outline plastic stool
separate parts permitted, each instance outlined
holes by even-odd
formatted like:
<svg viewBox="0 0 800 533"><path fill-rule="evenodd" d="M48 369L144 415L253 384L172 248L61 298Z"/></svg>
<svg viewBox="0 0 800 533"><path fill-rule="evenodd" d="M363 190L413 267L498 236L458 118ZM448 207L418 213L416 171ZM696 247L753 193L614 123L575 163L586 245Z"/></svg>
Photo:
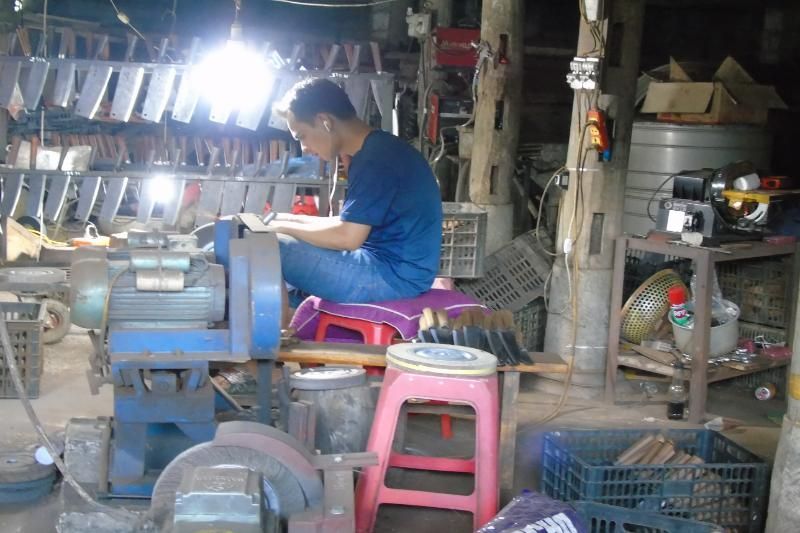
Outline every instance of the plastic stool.
<svg viewBox="0 0 800 533"><path fill-rule="evenodd" d="M378 454L378 465L364 468L356 489L356 530L360 533L370 533L374 527L378 509L381 504L390 504L460 510L472 513L475 530L491 520L498 510L499 496L498 473L499 423L499 400L496 370L497 360L490 354L474 349L431 344L399 344L388 347L387 368L366 450ZM392 447L399 415L404 404L411 399L435 400L470 405L475 410L476 418L475 452L473 459L463 459L407 455L394 452ZM385 485L385 476L390 467L418 470L470 473L474 474L474 488L470 496L391 488Z"/></svg>
<svg viewBox="0 0 800 533"><path fill-rule="evenodd" d="M315 335L315 342L324 342L327 337L327 331L329 327L334 326L358 332L362 335L364 344L379 345L390 345L399 336L399 332L391 325L383 323L377 323L362 319L345 317L321 312L319 323ZM453 437L452 420L449 414L443 414L440 419L442 439L449 440ZM384 376L383 369L379 367L365 367L368 376Z"/></svg>
<svg viewBox="0 0 800 533"><path fill-rule="evenodd" d="M399 332L392 326L384 323L377 323L361 319L344 317L323 312L321 312L319 324L316 331L315 338L315 342L324 342L326 338L328 327L335 326L358 332L362 335L364 344L381 345L386 345L391 344L394 338L399 336Z"/></svg>

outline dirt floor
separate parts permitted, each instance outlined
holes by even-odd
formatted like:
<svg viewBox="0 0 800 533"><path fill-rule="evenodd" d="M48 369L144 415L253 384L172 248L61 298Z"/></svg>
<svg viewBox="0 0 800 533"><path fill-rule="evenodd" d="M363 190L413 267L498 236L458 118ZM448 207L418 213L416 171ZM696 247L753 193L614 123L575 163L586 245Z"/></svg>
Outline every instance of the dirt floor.
<svg viewBox="0 0 800 533"><path fill-rule="evenodd" d="M666 421L664 403L649 401L636 385L630 388L629 401L624 405L609 406L594 400L570 400L559 417L543 426L535 422L551 411L559 397L535 391L537 382L525 379L518 403L519 426L515 476L517 488L538 488L543 433L559 429L634 428L690 427L687 423ZM106 385L96 397L90 394L85 373L88 368L89 342L85 332L74 329L61 343L46 347L44 372L40 397L32 402L48 431L62 431L67 420L73 417L92 417L112 414L112 389ZM756 401L747 387L717 385L711 388L708 412L712 414L734 417L743 421L744 425L725 434L767 460L772 460L779 435L779 426L773 421L785 407L781 399L764 402ZM448 533L471 530L471 516L451 510L418 510L406 507L381 508L376 531L389 532L442 533L444 527ZM470 455L473 433L470 421L455 420L455 438L446 441L439 438L438 419L424 416L410 418L406 445L409 449L450 456L466 457ZM59 499L52 494L48 499L29 506L0 506L0 533L46 533L52 531L59 511ZM34 433L19 401L0 400L4 428L0 434L0 449L18 449L35 444ZM429 490L443 489L468 494L473 483L469 476L439 475L404 471L391 474L389 485L406 487L422 486Z"/></svg>

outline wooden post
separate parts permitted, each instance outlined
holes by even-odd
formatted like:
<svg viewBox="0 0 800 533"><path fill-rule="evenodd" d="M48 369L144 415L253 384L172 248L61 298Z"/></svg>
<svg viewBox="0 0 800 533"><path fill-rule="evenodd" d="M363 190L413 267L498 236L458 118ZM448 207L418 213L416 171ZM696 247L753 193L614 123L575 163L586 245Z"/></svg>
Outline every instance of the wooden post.
<svg viewBox="0 0 800 533"><path fill-rule="evenodd" d="M603 383L608 337L609 313L620 311L609 307L614 248L614 241L622 232L624 190L635 110L635 89L638 76L644 5L640 0L616 0L606 4L611 10L602 27L606 49L602 59L601 94L597 100L584 92L575 94L567 162L569 173L569 188L562 201L556 247L560 252L567 237L573 239L569 260L571 271L568 277L562 255L554 266L550 289L550 308L557 310L569 305L569 295L577 290L578 325L577 337L573 339L572 311L559 314L552 312L548 316L546 348L570 357L574 352L576 372L572 380L580 384L600 388ZM586 123L587 106L599 106L613 122L611 161L601 163L595 150L586 151L592 142L582 126ZM585 56L598 47L589 25L581 19L577 55ZM572 267L575 253L580 271L576 274Z"/></svg>
<svg viewBox="0 0 800 533"><path fill-rule="evenodd" d="M781 434L775 456L772 472L766 528L767 533L774 533L793 530L800 519L800 492L797 488L797 481L800 477L800 355L796 347L800 346L800 295L800 279L798 279L798 269L800 265L800 251L796 251L794 256L792 288L794 307L791 313L790 332L789 338L793 352L787 383L787 412L783 418Z"/></svg>
<svg viewBox="0 0 800 533"><path fill-rule="evenodd" d="M482 10L481 39L490 47L492 54L481 66L475 111L474 138L469 183L470 199L477 204L489 207L489 226L487 236L488 253L512 239L512 182L519 136L523 65L523 36L524 2L520 0L484 0Z"/></svg>

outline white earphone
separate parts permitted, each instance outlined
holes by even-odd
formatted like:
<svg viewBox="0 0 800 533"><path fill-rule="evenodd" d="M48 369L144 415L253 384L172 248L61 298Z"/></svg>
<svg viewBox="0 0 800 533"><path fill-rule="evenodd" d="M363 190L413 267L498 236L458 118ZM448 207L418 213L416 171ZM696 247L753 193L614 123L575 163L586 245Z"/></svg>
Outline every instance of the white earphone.
<svg viewBox="0 0 800 533"><path fill-rule="evenodd" d="M326 130L326 131L331 132L331 129L330 124L328 121L324 121L323 124Z"/></svg>

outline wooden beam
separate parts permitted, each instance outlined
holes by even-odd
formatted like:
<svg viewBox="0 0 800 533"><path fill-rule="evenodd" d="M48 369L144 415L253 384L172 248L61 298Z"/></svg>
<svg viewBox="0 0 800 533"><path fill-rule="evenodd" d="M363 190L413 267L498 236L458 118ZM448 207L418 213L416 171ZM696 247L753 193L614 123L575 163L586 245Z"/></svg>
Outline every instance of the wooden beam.
<svg viewBox="0 0 800 533"><path fill-rule="evenodd" d="M474 141L469 183L470 199L477 204L509 204L512 198L511 181L514 173L520 125L520 108L522 96L524 49L523 37L524 5L523 0L484 0L482 10L481 39L490 46L493 56L485 60L480 69L474 125Z"/></svg>
<svg viewBox="0 0 800 533"><path fill-rule="evenodd" d="M509 502L514 495L515 453L516 449L517 424L516 407L519 393L520 372L508 371L502 375L501 423L500 432L500 505L502 506Z"/></svg>

